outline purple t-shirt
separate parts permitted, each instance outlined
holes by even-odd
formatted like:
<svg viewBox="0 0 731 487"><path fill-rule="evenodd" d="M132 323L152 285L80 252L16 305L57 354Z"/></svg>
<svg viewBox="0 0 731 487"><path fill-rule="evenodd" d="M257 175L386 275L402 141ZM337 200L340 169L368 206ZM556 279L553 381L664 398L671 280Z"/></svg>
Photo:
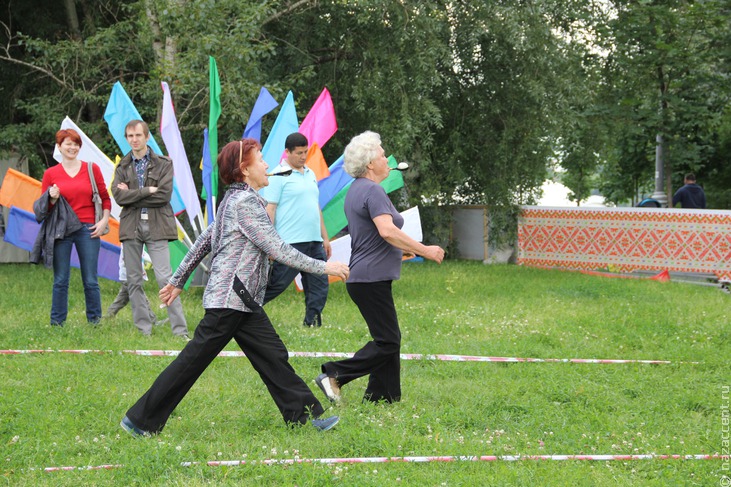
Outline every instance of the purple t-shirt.
<svg viewBox="0 0 731 487"><path fill-rule="evenodd" d="M366 178L356 178L351 185L346 195L344 209L348 222L348 227L351 239L350 275L347 282L374 282L399 279L403 252L389 243L381 237L375 224L373 218L386 214L392 215L393 222L400 230L404 223L403 218L394 207L383 188L378 184Z"/></svg>

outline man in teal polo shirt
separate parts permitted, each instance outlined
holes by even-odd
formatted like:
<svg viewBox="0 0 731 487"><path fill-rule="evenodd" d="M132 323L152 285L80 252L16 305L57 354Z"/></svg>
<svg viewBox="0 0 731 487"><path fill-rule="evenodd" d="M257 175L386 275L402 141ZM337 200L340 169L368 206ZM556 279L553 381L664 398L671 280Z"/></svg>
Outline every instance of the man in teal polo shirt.
<svg viewBox="0 0 731 487"><path fill-rule="evenodd" d="M288 166L293 170L289 177L269 177L269 185L261 189L260 193L268 202L267 211L277 231L284 241L303 253L313 258L325 261L331 257L331 248L319 205L319 191L316 176L305 164L308 151L308 140L302 133L293 133L288 136L285 142L285 148ZM303 325L319 327L323 324L321 315L327 299L329 285L327 275L308 274L303 272L302 277L306 308ZM277 297L289 286L299 271L274 261L264 300L265 304Z"/></svg>

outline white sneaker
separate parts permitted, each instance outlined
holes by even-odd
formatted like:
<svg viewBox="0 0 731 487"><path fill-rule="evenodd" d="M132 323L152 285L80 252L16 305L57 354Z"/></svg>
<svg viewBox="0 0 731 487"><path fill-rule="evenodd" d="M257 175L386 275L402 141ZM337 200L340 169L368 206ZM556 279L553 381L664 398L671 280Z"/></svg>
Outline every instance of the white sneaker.
<svg viewBox="0 0 731 487"><path fill-rule="evenodd" d="M340 388L337 383L337 381L333 378L328 377L324 372L318 376L315 381L319 387L331 402L339 402L341 398L340 392Z"/></svg>

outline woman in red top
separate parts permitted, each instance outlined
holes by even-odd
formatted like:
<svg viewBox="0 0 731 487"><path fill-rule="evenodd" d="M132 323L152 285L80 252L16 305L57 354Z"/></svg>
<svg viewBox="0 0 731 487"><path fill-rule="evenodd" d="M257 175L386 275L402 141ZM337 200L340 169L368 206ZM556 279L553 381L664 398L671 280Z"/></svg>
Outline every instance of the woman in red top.
<svg viewBox="0 0 731 487"><path fill-rule="evenodd" d="M97 325L102 315L100 291L97 278L98 257L100 248L100 236L108 223L111 207L111 201L100 168L91 162L95 180L102 200L103 218L95 224L95 210L92 198L92 190L88 167L88 163L77 159L82 142L78 133L72 129L65 129L56 132L56 142L62 157L62 162L46 170L42 180L42 192L49 192L49 205L54 205L61 195L67 201L80 221L83 225L81 229L55 241L53 259L54 279L50 325L63 326L68 313L68 292L72 245L77 250L85 296L87 322Z"/></svg>

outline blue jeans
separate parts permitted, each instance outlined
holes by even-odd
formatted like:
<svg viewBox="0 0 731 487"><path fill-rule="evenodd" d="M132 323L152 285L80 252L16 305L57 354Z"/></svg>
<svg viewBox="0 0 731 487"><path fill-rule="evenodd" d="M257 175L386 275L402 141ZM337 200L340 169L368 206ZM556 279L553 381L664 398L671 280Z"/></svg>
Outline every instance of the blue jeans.
<svg viewBox="0 0 731 487"><path fill-rule="evenodd" d="M311 324L316 315L321 315L327 301L329 286L328 276L301 272L306 308L304 320ZM275 261L273 264L264 299L265 305L282 293L289 286L300 271ZM300 252L312 258L323 261L327 260L325 251L322 242L304 242L289 244Z"/></svg>
<svg viewBox="0 0 731 487"><path fill-rule="evenodd" d="M94 224L85 224L81 229L61 239L55 240L53 260L54 279L50 320L52 325L61 325L65 322L68 312L68 291L70 276L72 246L75 246L78 254L86 304L86 316L89 323L97 323L102 315L100 290L97 277L98 260L100 249L100 238L92 238L90 229Z"/></svg>

